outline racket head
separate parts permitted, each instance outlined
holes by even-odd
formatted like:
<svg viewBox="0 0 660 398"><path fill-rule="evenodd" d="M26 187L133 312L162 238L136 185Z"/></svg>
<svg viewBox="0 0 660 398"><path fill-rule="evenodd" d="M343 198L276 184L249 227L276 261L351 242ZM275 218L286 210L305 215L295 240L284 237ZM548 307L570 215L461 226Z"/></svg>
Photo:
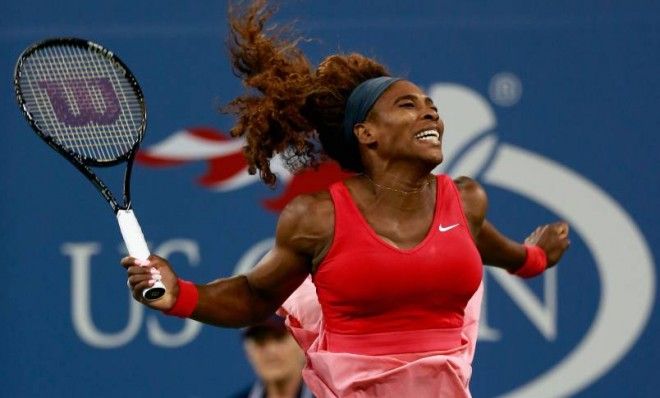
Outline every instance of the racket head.
<svg viewBox="0 0 660 398"><path fill-rule="evenodd" d="M126 65L114 54L100 45L84 39L74 38L54 38L41 41L27 48L20 56L15 67L14 82L17 101L24 115L35 132L51 146L67 158L88 166L102 167L115 165L133 157L144 135L146 127L146 107L142 91L135 77Z"/></svg>

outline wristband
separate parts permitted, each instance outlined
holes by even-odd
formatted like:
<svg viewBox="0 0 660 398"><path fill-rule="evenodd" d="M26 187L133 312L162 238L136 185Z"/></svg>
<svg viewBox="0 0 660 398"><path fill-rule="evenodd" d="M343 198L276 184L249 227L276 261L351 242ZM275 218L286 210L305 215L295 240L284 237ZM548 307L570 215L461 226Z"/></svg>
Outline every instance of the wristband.
<svg viewBox="0 0 660 398"><path fill-rule="evenodd" d="M169 310L163 312L166 314L176 316L183 318L187 318L191 316L198 302L199 295L197 287L191 282L178 278L177 283L179 290L177 298L173 307Z"/></svg>
<svg viewBox="0 0 660 398"><path fill-rule="evenodd" d="M547 257L545 251L541 247L534 245L524 245L526 252L526 259L522 266L513 272L509 272L523 278L531 278L544 272L547 267Z"/></svg>

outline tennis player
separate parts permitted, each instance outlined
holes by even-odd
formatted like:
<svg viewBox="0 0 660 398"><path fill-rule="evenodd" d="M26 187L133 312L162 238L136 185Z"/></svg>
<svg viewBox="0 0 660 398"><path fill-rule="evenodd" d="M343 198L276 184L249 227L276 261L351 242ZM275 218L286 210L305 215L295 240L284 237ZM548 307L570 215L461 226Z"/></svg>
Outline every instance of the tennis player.
<svg viewBox="0 0 660 398"><path fill-rule="evenodd" d="M249 274L220 279L202 286L178 279L167 261L154 255L145 264L129 257L122 259L135 300L167 313L225 327L242 327L268 318L280 307L295 338L306 351L305 381L316 397L470 397L469 383L478 316L478 301L470 301L480 289L483 263L496 266L522 277L534 277L557 263L569 244L567 223L559 222L538 227L522 245L507 238L486 220L487 195L477 182L464 176L454 181L445 175L434 176L431 171L443 161L442 147L443 123L432 100L414 82L391 76L382 64L359 54L328 56L315 70L293 41L263 27L270 15L265 0L257 0L245 8L230 13L231 34L230 47L234 67L246 86L257 91L236 98L230 105L239 118L231 134L247 138L246 155L251 169L270 185L276 180L268 164L274 154L283 153L291 163L310 167L327 156L356 175L315 194L298 196L284 209L277 224L275 246ZM141 291L161 279L167 288L167 294L154 302L144 301Z"/></svg>

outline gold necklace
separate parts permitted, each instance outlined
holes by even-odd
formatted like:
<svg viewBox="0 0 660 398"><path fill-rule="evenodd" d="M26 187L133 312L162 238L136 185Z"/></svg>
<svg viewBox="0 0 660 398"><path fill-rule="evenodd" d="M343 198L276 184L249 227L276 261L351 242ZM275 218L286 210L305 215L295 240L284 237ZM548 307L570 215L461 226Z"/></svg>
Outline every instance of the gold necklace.
<svg viewBox="0 0 660 398"><path fill-rule="evenodd" d="M415 189L410 191L406 191L395 188L394 188L379 184L372 180L369 175L365 174L361 174L365 177L376 187L396 192L405 195L415 194L421 192L426 186L430 184L431 180L430 175L428 177L426 182L421 186Z"/></svg>

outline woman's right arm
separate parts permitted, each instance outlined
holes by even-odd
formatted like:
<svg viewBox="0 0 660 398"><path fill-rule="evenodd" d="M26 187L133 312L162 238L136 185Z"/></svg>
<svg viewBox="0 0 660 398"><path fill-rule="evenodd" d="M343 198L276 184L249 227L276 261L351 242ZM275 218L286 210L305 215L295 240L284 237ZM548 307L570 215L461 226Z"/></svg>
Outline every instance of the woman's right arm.
<svg viewBox="0 0 660 398"><path fill-rule="evenodd" d="M286 207L280 216L276 231L275 245L253 269L246 274L217 280L205 285L198 285L199 299L191 318L209 324L228 327L241 327L261 321L273 313L303 281L310 272L312 260L325 245L332 235L333 223L332 205L327 194L300 195ZM157 256L150 256L149 266L139 266L132 257L122 258L122 265L127 269L129 283L135 299L152 308L166 311L173 307L178 295L177 277L167 261ZM141 295L153 279L151 268L158 269L168 292L161 298L152 302L144 301Z"/></svg>

